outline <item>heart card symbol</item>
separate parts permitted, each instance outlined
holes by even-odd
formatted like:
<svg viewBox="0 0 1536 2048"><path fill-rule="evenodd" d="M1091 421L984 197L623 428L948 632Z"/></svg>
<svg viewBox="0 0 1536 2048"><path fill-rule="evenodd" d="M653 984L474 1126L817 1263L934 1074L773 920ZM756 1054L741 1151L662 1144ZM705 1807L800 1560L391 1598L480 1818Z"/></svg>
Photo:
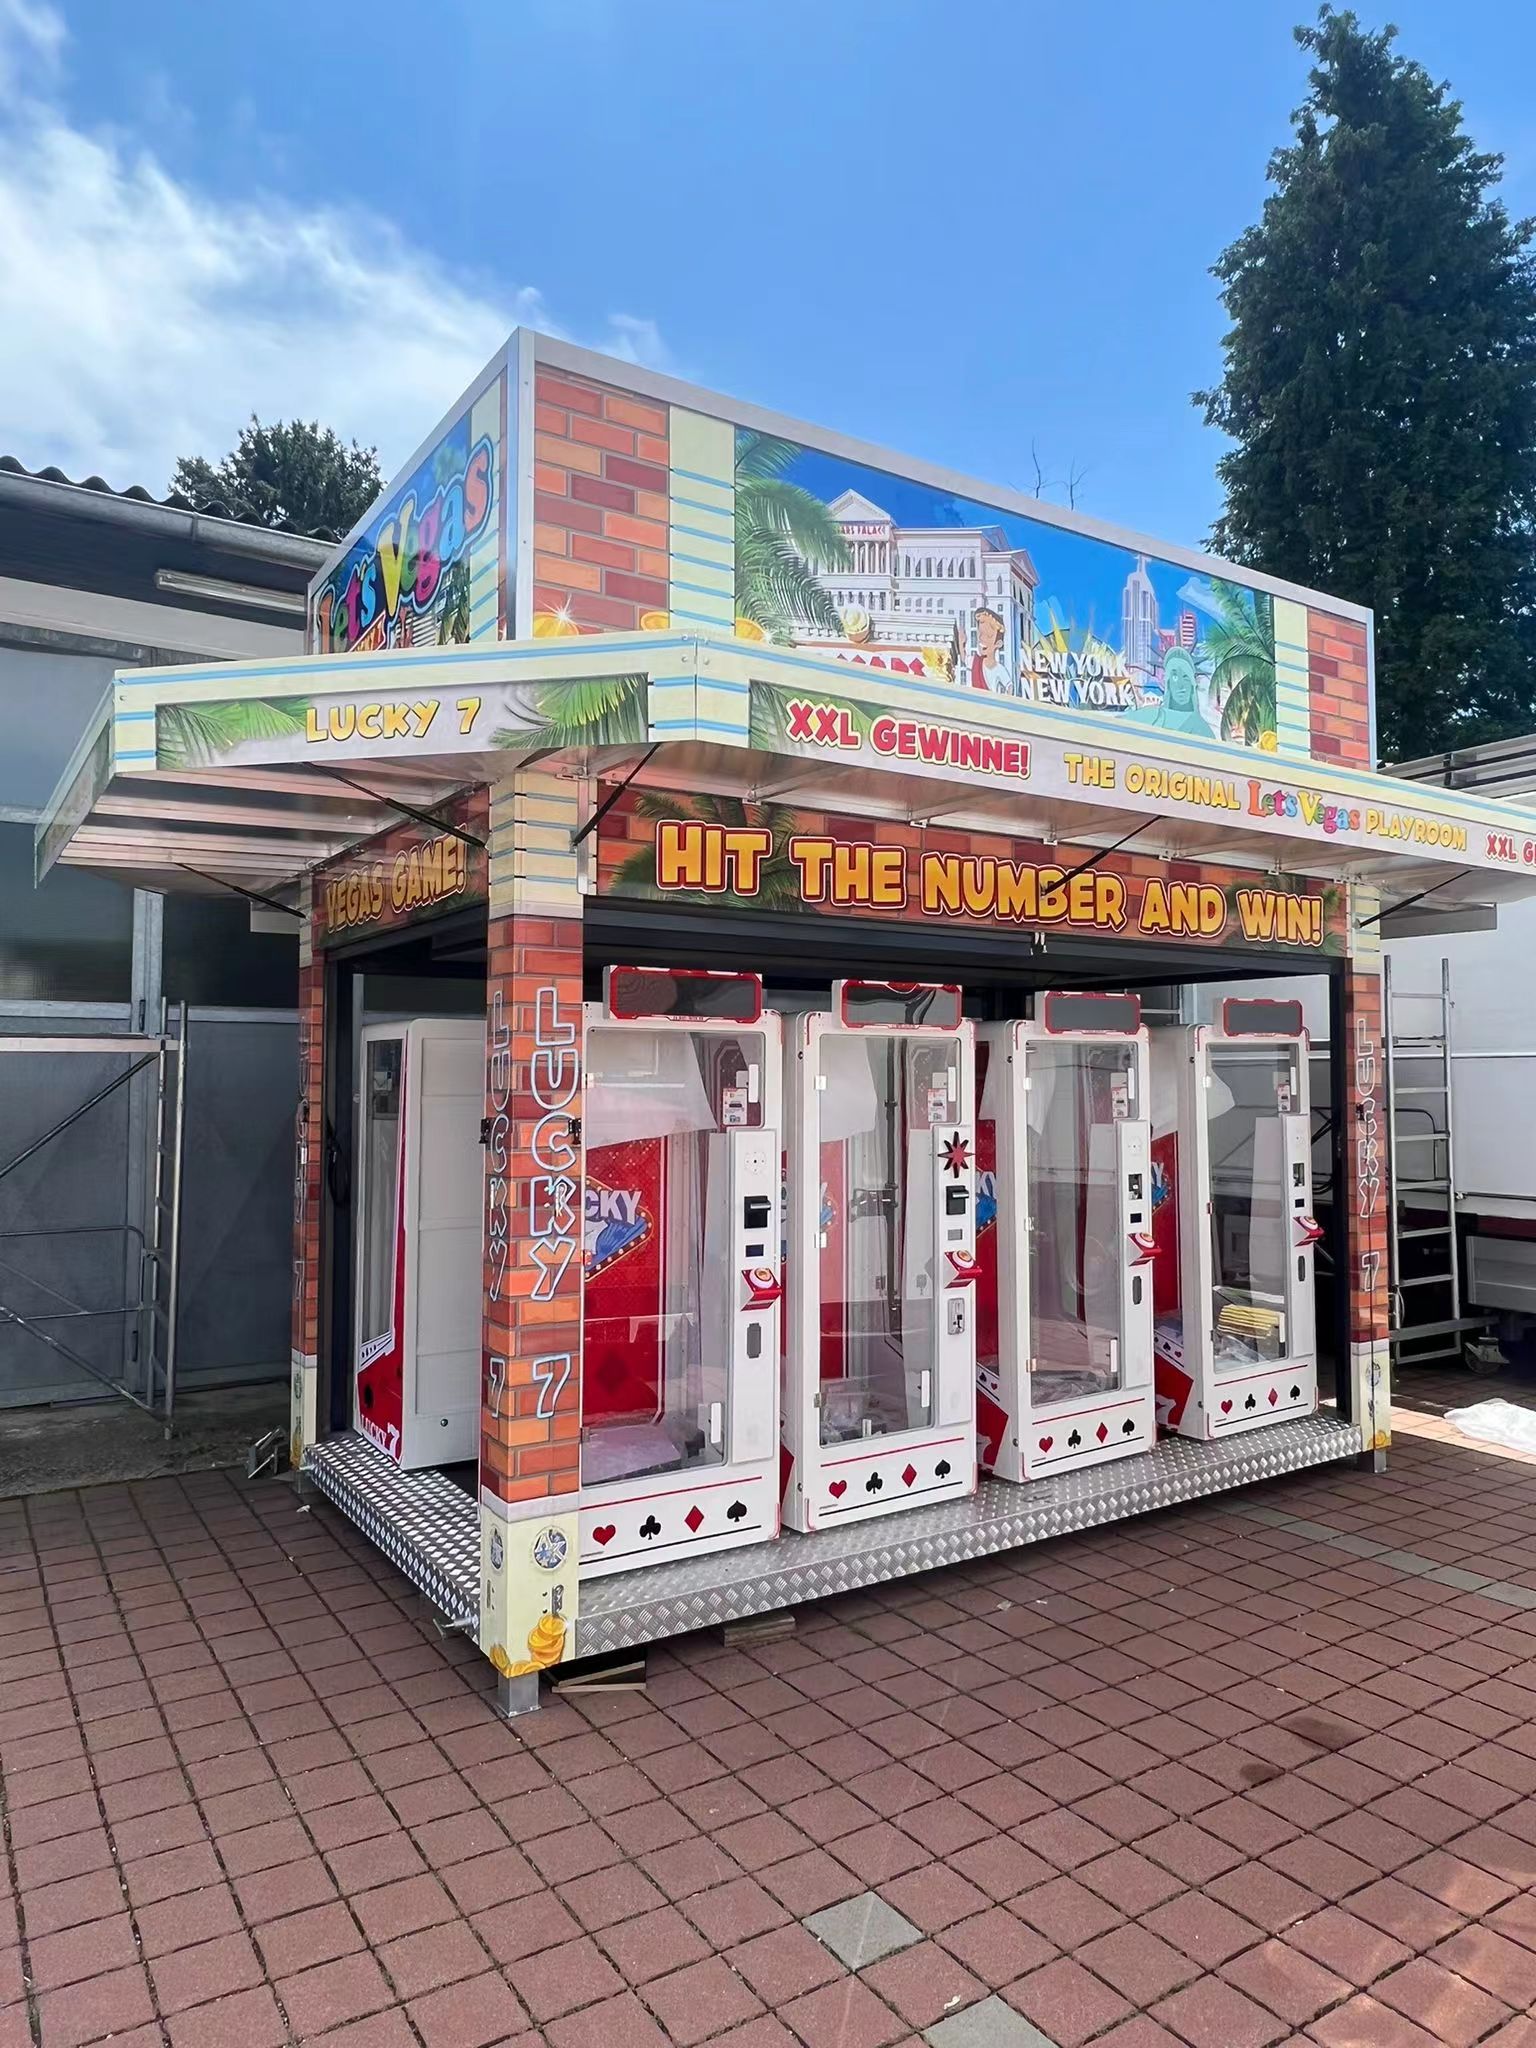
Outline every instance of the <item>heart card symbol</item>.
<svg viewBox="0 0 1536 2048"><path fill-rule="evenodd" d="M1122 1435L1131 1436L1136 1433L1136 1423L1133 1417L1128 1417L1122 1422L1121 1429Z"/></svg>
<svg viewBox="0 0 1536 2048"><path fill-rule="evenodd" d="M834 1499L840 1499L847 1490L847 1480L838 1480L829 1483L829 1491Z"/></svg>
<svg viewBox="0 0 1536 2048"><path fill-rule="evenodd" d="M1039 1439L1039 1448L1042 1454L1049 1453L1053 1446L1054 1440L1053 1436L1046 1436Z"/></svg>
<svg viewBox="0 0 1536 2048"><path fill-rule="evenodd" d="M940 1459L935 1468L935 1475L939 1480L947 1479L953 1468L947 1459Z"/></svg>
<svg viewBox="0 0 1536 2048"><path fill-rule="evenodd" d="M617 1532L615 1525L607 1524L592 1528L591 1533L594 1541L601 1546L605 1546L613 1539Z"/></svg>
<svg viewBox="0 0 1536 2048"><path fill-rule="evenodd" d="M873 1495L883 1489L883 1480L879 1472L872 1472L865 1483L865 1490Z"/></svg>
<svg viewBox="0 0 1536 2048"><path fill-rule="evenodd" d="M1233 1405L1231 1399L1223 1399L1220 1404L1221 1412L1225 1415L1231 1412Z"/></svg>
<svg viewBox="0 0 1536 2048"><path fill-rule="evenodd" d="M649 1541L661 1533L661 1525L654 1515L650 1515L640 1526L639 1533L642 1538Z"/></svg>
<svg viewBox="0 0 1536 2048"><path fill-rule="evenodd" d="M726 1512L727 1518L731 1523L736 1524L743 1520L748 1511L746 1504L738 1500L732 1503Z"/></svg>

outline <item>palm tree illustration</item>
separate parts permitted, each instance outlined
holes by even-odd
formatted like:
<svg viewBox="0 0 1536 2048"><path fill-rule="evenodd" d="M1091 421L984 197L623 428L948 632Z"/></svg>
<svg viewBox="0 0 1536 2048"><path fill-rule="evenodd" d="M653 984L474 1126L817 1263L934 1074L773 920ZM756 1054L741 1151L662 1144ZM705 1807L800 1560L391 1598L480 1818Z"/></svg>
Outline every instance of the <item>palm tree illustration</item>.
<svg viewBox="0 0 1536 2048"><path fill-rule="evenodd" d="M1253 591L1216 578L1210 584L1218 615L1205 629L1204 638L1215 698L1220 707L1222 737L1230 739L1240 737L1250 746L1257 744L1264 733L1275 731L1277 718L1276 673L1272 598L1268 593Z"/></svg>
<svg viewBox="0 0 1536 2048"><path fill-rule="evenodd" d="M797 624L841 638L843 627L837 607L817 578L816 571L839 571L848 565L848 546L825 504L811 492L785 479L783 473L802 452L796 443L742 428L736 436L735 507L736 613L758 625L771 641L791 643Z"/></svg>
<svg viewBox="0 0 1536 2048"><path fill-rule="evenodd" d="M209 704L169 704L158 707L156 715L156 747L158 768L187 768L217 763L243 743L284 739L305 732L309 700L294 698L274 700L254 698Z"/></svg>
<svg viewBox="0 0 1536 2048"><path fill-rule="evenodd" d="M541 684L531 692L527 723L499 729L493 735L494 746L513 749L642 744L648 739L648 682L643 674L629 674Z"/></svg>
<svg viewBox="0 0 1536 2048"><path fill-rule="evenodd" d="M467 644L471 636L471 595L468 557L460 556L447 570L442 578L438 638L439 644Z"/></svg>
<svg viewBox="0 0 1536 2048"><path fill-rule="evenodd" d="M802 824L797 813L785 807L751 803L730 797L707 795L684 797L643 790L636 798L636 814L654 822L683 819L735 829L764 826L772 833L773 848L758 866L758 888L752 901L759 908L779 911L802 907L799 870L788 856L788 842ZM655 843L640 846L615 869L612 886L617 893L671 901L718 905L719 892L664 890L657 885Z"/></svg>

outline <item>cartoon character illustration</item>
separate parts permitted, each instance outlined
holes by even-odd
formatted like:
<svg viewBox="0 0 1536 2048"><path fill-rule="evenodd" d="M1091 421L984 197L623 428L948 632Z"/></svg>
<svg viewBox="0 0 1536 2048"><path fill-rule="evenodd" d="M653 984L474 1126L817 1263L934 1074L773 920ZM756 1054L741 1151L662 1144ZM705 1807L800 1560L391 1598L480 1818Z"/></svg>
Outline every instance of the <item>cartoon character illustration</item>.
<svg viewBox="0 0 1536 2048"><path fill-rule="evenodd" d="M971 685L975 689L1009 697L1017 695L1015 682L1003 657L1005 627L1002 615L990 607L979 607L973 615L979 650L971 660Z"/></svg>
<svg viewBox="0 0 1536 2048"><path fill-rule="evenodd" d="M982 1171L977 1178L976 1213L975 1221L978 1234L994 1225L997 1214L997 1179L995 1171Z"/></svg>

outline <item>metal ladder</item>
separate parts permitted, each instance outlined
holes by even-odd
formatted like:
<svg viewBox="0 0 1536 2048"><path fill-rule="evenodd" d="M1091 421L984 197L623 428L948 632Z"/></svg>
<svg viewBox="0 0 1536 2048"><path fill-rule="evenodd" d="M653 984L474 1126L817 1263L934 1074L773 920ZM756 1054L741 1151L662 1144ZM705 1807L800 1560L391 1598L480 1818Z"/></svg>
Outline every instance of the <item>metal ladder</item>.
<svg viewBox="0 0 1536 2048"><path fill-rule="evenodd" d="M1383 961L1383 1034L1388 1122L1388 1252L1394 1363L1408 1365L1462 1359L1464 1338L1489 1328L1488 1317L1464 1314L1457 1220L1452 1073L1454 1007L1448 959L1442 958L1439 990L1430 992L1394 988L1390 954Z"/></svg>

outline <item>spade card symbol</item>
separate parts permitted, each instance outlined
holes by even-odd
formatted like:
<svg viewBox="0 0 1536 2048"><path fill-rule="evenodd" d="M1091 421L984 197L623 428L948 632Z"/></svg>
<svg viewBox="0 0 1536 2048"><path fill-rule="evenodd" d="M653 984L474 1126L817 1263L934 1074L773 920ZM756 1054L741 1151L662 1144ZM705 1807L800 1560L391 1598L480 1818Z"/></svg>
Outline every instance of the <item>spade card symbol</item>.
<svg viewBox="0 0 1536 2048"><path fill-rule="evenodd" d="M945 1459L939 1461L935 1468L935 1476L941 1480L945 1479L950 1475L952 1468L949 1460Z"/></svg>
<svg viewBox="0 0 1536 2048"><path fill-rule="evenodd" d="M1300 1399L1301 1391L1298 1385L1293 1385L1289 1391L1289 1398L1294 1401Z"/></svg>
<svg viewBox="0 0 1536 2048"><path fill-rule="evenodd" d="M1128 1417L1121 1424L1122 1434L1126 1436L1134 1435L1136 1431L1136 1424L1134 1418Z"/></svg>
<svg viewBox="0 0 1536 2048"><path fill-rule="evenodd" d="M1257 1405L1257 1397L1251 1393L1245 1400L1244 1405L1245 1410L1253 1410Z"/></svg>
<svg viewBox="0 0 1536 2048"><path fill-rule="evenodd" d="M726 1512L728 1520L733 1523L739 1523L746 1515L748 1511L746 1505L739 1500L732 1503Z"/></svg>
<svg viewBox="0 0 1536 2048"><path fill-rule="evenodd" d="M1074 1428L1067 1440L1069 1448L1075 1449L1079 1447L1082 1441L1080 1432Z"/></svg>
<svg viewBox="0 0 1536 2048"><path fill-rule="evenodd" d="M877 1493L883 1488L883 1481L879 1472L873 1472L865 1482L866 1491L872 1494Z"/></svg>
<svg viewBox="0 0 1536 2048"><path fill-rule="evenodd" d="M639 1532L640 1536L647 1540L653 1539L661 1533L661 1524L652 1514L640 1525Z"/></svg>

